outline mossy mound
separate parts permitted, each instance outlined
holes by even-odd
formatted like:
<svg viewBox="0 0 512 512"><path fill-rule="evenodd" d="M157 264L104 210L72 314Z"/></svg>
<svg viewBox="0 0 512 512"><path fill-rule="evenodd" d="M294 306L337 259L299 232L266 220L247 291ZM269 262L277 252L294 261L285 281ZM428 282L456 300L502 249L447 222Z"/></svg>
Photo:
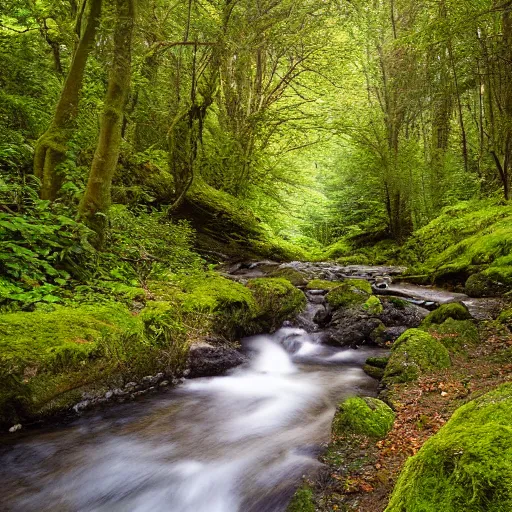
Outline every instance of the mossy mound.
<svg viewBox="0 0 512 512"><path fill-rule="evenodd" d="M292 498L287 508L287 512L315 512L314 494L310 487L304 484L302 487L298 489Z"/></svg>
<svg viewBox="0 0 512 512"><path fill-rule="evenodd" d="M512 266L492 266L483 271L472 275L467 280L465 284L465 292L471 297L487 297L503 295L512 289Z"/></svg>
<svg viewBox="0 0 512 512"><path fill-rule="evenodd" d="M467 320L472 318L467 308L463 305L459 303L449 303L440 305L439 307L427 315L421 324L423 327L427 327L433 324L442 324L446 319L451 318L455 320Z"/></svg>
<svg viewBox="0 0 512 512"><path fill-rule="evenodd" d="M478 330L472 320L454 320L453 318L449 318L441 324L433 324L428 330L429 333L439 341L451 352L457 352L463 350L468 346L475 345L480 341Z"/></svg>
<svg viewBox="0 0 512 512"><path fill-rule="evenodd" d="M512 282L503 282L503 276L512 276L512 259L510 255L512 248L512 207L500 205L495 200L461 202L444 210L441 215L416 232L404 246L401 256L404 261L411 265L410 273L428 274L434 282L452 281L463 284L473 274L484 271L483 275L469 281L468 291L479 293L494 294L492 287L499 283L511 288ZM496 271L489 271L494 267Z"/></svg>
<svg viewBox="0 0 512 512"><path fill-rule="evenodd" d="M415 512L439 510L445 512L503 512L512 510L512 428L510 420L512 416L512 384L506 384L457 409L449 421L438 433L428 440L417 454L408 460L397 482L385 512Z"/></svg>
<svg viewBox="0 0 512 512"><path fill-rule="evenodd" d="M281 267L283 268L278 268L269 273L269 277L278 278L282 278L287 280L295 286L305 286L308 280L305 274L293 268L289 267Z"/></svg>
<svg viewBox="0 0 512 512"><path fill-rule="evenodd" d="M511 309L507 309L502 311L500 314L497 319L498 323L507 327L512 330L512 307Z"/></svg>
<svg viewBox="0 0 512 512"><path fill-rule="evenodd" d="M309 281L307 285L307 289L312 290L330 290L335 288L339 286L341 282L337 281L330 281L319 279L314 279L310 281Z"/></svg>
<svg viewBox="0 0 512 512"><path fill-rule="evenodd" d="M281 326L284 321L295 316L303 310L307 302L304 293L291 284L289 281L283 278L258 278L250 280L247 286L252 293L257 307L254 319L256 325L255 330L262 332L266 330L272 331Z"/></svg>
<svg viewBox="0 0 512 512"><path fill-rule="evenodd" d="M369 364L365 364L363 367L363 371L369 376L378 380L381 380L384 375L384 369Z"/></svg>
<svg viewBox="0 0 512 512"><path fill-rule="evenodd" d="M389 361L389 357L382 356L384 357L370 357L366 359L366 364L379 368L384 369Z"/></svg>
<svg viewBox="0 0 512 512"><path fill-rule="evenodd" d="M373 315L378 315L382 313L383 313L383 306L379 298L373 295L368 298L368 300L363 304L363 308L368 314Z"/></svg>
<svg viewBox="0 0 512 512"><path fill-rule="evenodd" d="M368 281L361 279L346 279L338 286L334 288L326 295L326 299L329 305L335 309L338 308L364 304L372 293L371 286Z"/></svg>
<svg viewBox="0 0 512 512"><path fill-rule="evenodd" d="M375 398L365 397L351 397L340 404L339 409L335 416L333 424L333 432L338 435L348 431L357 434L366 435L370 437L382 438L389 432L394 423L395 415L391 408L383 402Z"/></svg>
<svg viewBox="0 0 512 512"><path fill-rule="evenodd" d="M422 374L430 372L439 369L448 368L451 364L450 357L447 349L431 335L419 329L409 329L399 337L392 348L392 352L384 373L383 382L387 385L394 383L398 383L409 382L415 380Z"/></svg>
<svg viewBox="0 0 512 512"><path fill-rule="evenodd" d="M57 306L50 312L41 311L6 314L0 316L0 423L6 424L20 417L29 417L42 411L47 407L54 408L71 404L76 397L61 398L66 394L93 380L104 380L120 366L129 367L138 350L143 350L140 340L144 339L144 325L140 318L134 316L123 306L114 304L98 306L83 306L76 308ZM144 351L148 354L147 346Z"/></svg>

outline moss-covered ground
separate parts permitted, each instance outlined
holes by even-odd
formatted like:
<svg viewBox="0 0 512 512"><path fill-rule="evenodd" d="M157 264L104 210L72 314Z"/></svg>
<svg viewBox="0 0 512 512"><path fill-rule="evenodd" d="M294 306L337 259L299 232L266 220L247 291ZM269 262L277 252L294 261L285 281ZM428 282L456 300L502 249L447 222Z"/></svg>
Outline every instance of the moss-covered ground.
<svg viewBox="0 0 512 512"><path fill-rule="evenodd" d="M18 421L27 421L68 409L81 399L82 393L119 385L158 372L178 376L183 370L190 342L207 336L228 343L236 342L241 336L274 330L285 320L299 313L306 304L305 295L284 278L264 278L252 280L245 286L212 272L196 272L178 277L170 276L166 279L147 281L145 295L137 310L131 310L125 305L115 302L108 302L97 305L86 304L70 306L50 305L32 312L17 312L0 314L0 425L9 426Z"/></svg>
<svg viewBox="0 0 512 512"><path fill-rule="evenodd" d="M407 460L425 446L424 452L416 460L402 479L400 494L406 498L393 501L389 512L479 511L508 511L511 496L510 477L510 417L511 397L510 386L494 395L484 395L512 379L512 330L508 330L510 312L506 309L497 321L486 321L475 325L472 321L448 319L439 324L431 324L429 334L449 349L452 365L448 368L441 368L421 375L414 381L390 385L385 398L394 408L397 417L390 432L378 442L368 436L345 433L340 439L335 433L322 461L328 466L319 481L310 482L315 509L321 512L344 511L364 512L383 511L388 505L391 493ZM433 436L445 425L447 433L437 442ZM464 338L464 351L448 341Z"/></svg>

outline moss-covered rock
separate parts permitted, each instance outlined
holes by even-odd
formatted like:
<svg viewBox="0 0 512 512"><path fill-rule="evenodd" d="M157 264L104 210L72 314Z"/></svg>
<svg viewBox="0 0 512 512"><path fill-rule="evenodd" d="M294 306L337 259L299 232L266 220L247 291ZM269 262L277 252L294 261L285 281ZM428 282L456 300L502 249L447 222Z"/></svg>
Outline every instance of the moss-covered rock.
<svg viewBox="0 0 512 512"><path fill-rule="evenodd" d="M296 492L292 498L287 508L287 512L315 512L315 507L313 491L311 489L308 485L304 484Z"/></svg>
<svg viewBox="0 0 512 512"><path fill-rule="evenodd" d="M338 286L330 290L326 297L328 304L334 309L338 308L364 304L372 293L371 286L368 281L361 279L346 279Z"/></svg>
<svg viewBox="0 0 512 512"><path fill-rule="evenodd" d="M370 357L366 359L366 364L379 368L384 369L389 361L389 357L387 356L383 356L381 357Z"/></svg>
<svg viewBox="0 0 512 512"><path fill-rule="evenodd" d="M383 306L379 298L373 295L368 298L368 299L363 305L363 309L368 312L368 314L374 315L378 315L384 312Z"/></svg>
<svg viewBox="0 0 512 512"><path fill-rule="evenodd" d="M441 324L432 324L428 331L429 333L439 341L451 352L457 352L465 350L467 347L478 344L480 340L478 330L472 320L454 320L453 318L449 318Z"/></svg>
<svg viewBox="0 0 512 512"><path fill-rule="evenodd" d="M145 335L142 321L120 305L112 304L97 306L83 306L76 308L57 306L50 312L36 311L29 313L23 312L0 315L0 423L8 423L20 415L27 416L38 413L48 403L60 396L98 377L97 373L101 371L106 379L111 370L130 359L133 345Z"/></svg>
<svg viewBox="0 0 512 512"><path fill-rule="evenodd" d="M340 405L333 422L333 433L340 434L347 431L357 434L366 435L370 437L383 438L389 431L393 425L395 417L394 413L390 407L382 401L375 398L365 397L353 397L347 399Z"/></svg>
<svg viewBox="0 0 512 512"><path fill-rule="evenodd" d="M409 329L397 339L392 348L392 352L384 373L383 382L387 385L394 383L409 382L417 379L421 374L430 372L439 369L448 368L451 364L450 357L447 349L431 335L419 329Z"/></svg>
<svg viewBox="0 0 512 512"><path fill-rule="evenodd" d="M481 272L471 275L467 280L465 284L465 292L471 297L483 297L500 296L512 289L512 266L503 266L497 267L493 266Z"/></svg>
<svg viewBox="0 0 512 512"><path fill-rule="evenodd" d="M302 311L306 305L306 298L303 292L298 289L287 280L283 278L259 278L250 280L247 286L252 293L257 307L254 319L257 326L256 330L260 332L267 330L273 331L282 325L285 320L292 318Z"/></svg>
<svg viewBox="0 0 512 512"><path fill-rule="evenodd" d="M498 323L507 327L512 330L512 308L508 309L506 309L502 311L499 315L497 319Z"/></svg>
<svg viewBox="0 0 512 512"><path fill-rule="evenodd" d="M463 305L459 303L449 303L447 304L443 304L429 314L423 321L421 325L427 327L433 324L442 324L446 319L451 318L455 320L467 320L472 318L467 308Z"/></svg>
<svg viewBox="0 0 512 512"><path fill-rule="evenodd" d="M335 288L339 286L341 282L337 281L330 281L319 279L314 279L310 281L309 281L307 285L307 289L312 290L330 290Z"/></svg>
<svg viewBox="0 0 512 512"><path fill-rule="evenodd" d="M414 512L439 510L445 512L503 512L512 510L512 428L510 420L512 416L512 384L506 384L457 409L449 421L438 433L428 440L417 454L408 460L397 482L385 512Z"/></svg>
<svg viewBox="0 0 512 512"><path fill-rule="evenodd" d="M295 286L304 286L307 284L308 280L305 274L293 268L289 267L282 267L274 270L270 272L269 277L278 278L282 278L287 280Z"/></svg>
<svg viewBox="0 0 512 512"><path fill-rule="evenodd" d="M363 367L363 371L369 376L378 380L382 379L384 375L384 369L369 364L365 364Z"/></svg>

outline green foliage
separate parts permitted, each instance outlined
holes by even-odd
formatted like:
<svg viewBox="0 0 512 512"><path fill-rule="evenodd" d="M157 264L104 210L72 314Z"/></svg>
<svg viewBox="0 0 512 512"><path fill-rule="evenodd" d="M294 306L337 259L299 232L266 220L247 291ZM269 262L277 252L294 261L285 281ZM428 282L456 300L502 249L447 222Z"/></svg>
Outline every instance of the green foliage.
<svg viewBox="0 0 512 512"><path fill-rule="evenodd" d="M302 487L297 490L287 508L287 512L315 512L314 496L312 491L310 487L304 484Z"/></svg>
<svg viewBox="0 0 512 512"><path fill-rule="evenodd" d="M363 304L369 299L369 295L372 293L371 286L366 280L358 279L345 279L340 285L333 289L326 295L326 299L330 306L334 308L345 307L359 304Z"/></svg>
<svg viewBox="0 0 512 512"><path fill-rule="evenodd" d="M446 303L448 304L443 304L426 316L422 323L422 327L428 327L433 324L441 324L449 318L456 320L467 320L472 318L468 310L463 304L457 303Z"/></svg>
<svg viewBox="0 0 512 512"><path fill-rule="evenodd" d="M0 271L4 277L0 286L0 302L15 301L25 305L40 302L52 303L61 301L58 286L64 285L76 272L76 268L86 264L87 259L92 257L94 251L87 241L88 229L68 216L61 214L46 201L34 200L30 206L25 206L21 213L0 213Z"/></svg>
<svg viewBox="0 0 512 512"><path fill-rule="evenodd" d="M451 363L448 350L442 344L429 334L419 329L409 329L399 337L392 347L392 352L384 373L383 382L387 385L394 383L408 382L416 380L421 375L436 370L449 367Z"/></svg>
<svg viewBox="0 0 512 512"><path fill-rule="evenodd" d="M365 397L353 397L346 400L340 404L339 409L335 416L333 424L333 432L338 435L347 432L365 435L370 437L381 438L385 436L391 429L394 423L395 415L391 408L383 402L375 398Z"/></svg>
<svg viewBox="0 0 512 512"><path fill-rule="evenodd" d="M512 414L512 384L505 384L457 409L448 422L439 432L427 441L418 453L407 461L395 487L386 512L415 512L435 510L442 510L448 512L458 512L462 510L469 512L503 512L512 508L512 429L510 425L510 418Z"/></svg>

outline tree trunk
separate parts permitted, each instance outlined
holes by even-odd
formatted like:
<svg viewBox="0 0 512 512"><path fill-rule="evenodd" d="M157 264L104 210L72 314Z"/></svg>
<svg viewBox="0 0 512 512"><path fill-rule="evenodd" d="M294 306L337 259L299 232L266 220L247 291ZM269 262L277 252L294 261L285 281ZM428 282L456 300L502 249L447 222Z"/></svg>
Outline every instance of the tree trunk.
<svg viewBox="0 0 512 512"><path fill-rule="evenodd" d="M86 189L79 208L79 215L97 234L96 246L103 246L107 215L111 202L111 188L113 176L117 165L120 150L123 115L127 101L130 87L131 71L132 42L135 12L134 0L116 0L116 19L114 33L114 51L112 63L100 126L100 133L89 176Z"/></svg>
<svg viewBox="0 0 512 512"><path fill-rule="evenodd" d="M82 86L85 67L96 33L101 12L102 0L89 0L89 11L87 15L87 25L77 45L67 77L51 123L49 127L36 143L34 161L34 174L42 181L41 199L56 200L64 178L57 168L64 160L68 142L72 135L78 113L79 94Z"/></svg>

